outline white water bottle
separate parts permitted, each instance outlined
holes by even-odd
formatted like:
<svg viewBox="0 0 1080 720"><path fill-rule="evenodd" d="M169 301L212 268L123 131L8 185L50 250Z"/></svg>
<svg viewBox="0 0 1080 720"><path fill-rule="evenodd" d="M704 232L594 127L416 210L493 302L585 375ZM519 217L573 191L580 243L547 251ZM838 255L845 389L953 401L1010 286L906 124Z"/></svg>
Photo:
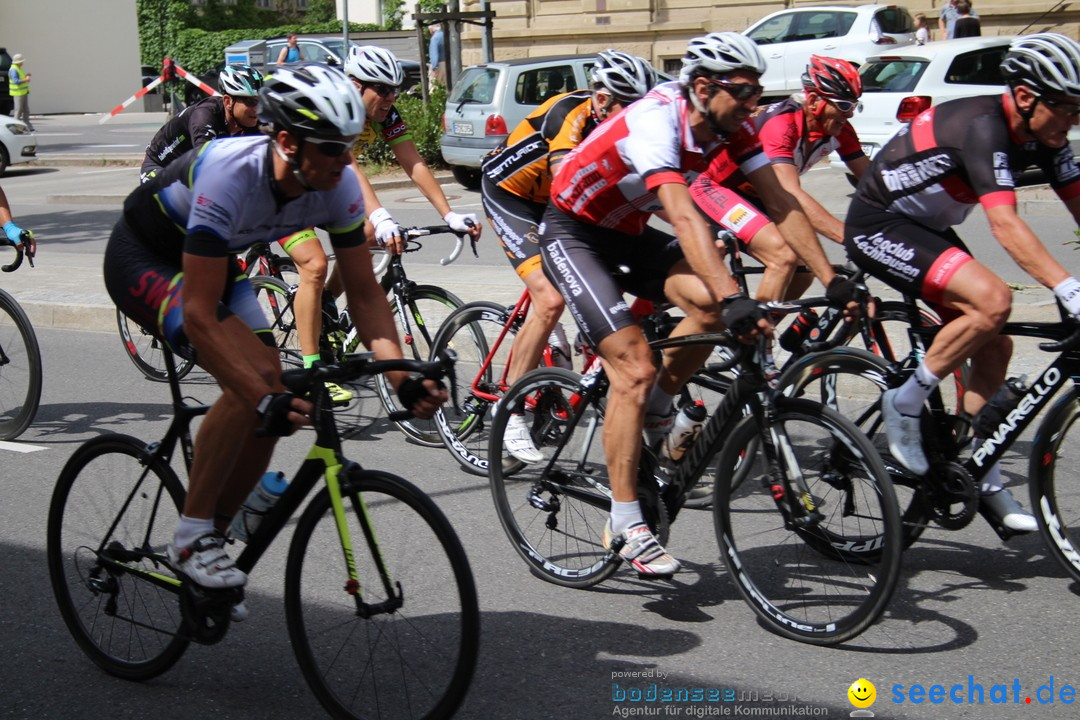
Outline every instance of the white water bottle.
<svg viewBox="0 0 1080 720"><path fill-rule="evenodd" d="M662 459L677 462L681 460L687 450L695 441L707 417L707 412L701 400L684 405L677 413L672 427L662 443L660 451Z"/></svg>
<svg viewBox="0 0 1080 720"><path fill-rule="evenodd" d="M551 362L553 366L562 368L572 370L573 366L572 359L572 351L563 327L561 323L557 323L548 338L548 344L550 349Z"/></svg>
<svg viewBox="0 0 1080 720"><path fill-rule="evenodd" d="M283 494L288 485L285 475L281 472L268 471L262 477L233 519L230 529L230 533L233 538L246 542L251 535L255 532L264 516Z"/></svg>

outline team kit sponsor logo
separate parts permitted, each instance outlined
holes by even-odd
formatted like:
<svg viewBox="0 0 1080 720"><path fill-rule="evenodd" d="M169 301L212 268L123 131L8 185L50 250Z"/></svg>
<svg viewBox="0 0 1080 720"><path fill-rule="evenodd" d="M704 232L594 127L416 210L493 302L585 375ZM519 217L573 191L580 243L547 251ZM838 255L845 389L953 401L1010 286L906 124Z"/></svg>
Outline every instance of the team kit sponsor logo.
<svg viewBox="0 0 1080 720"><path fill-rule="evenodd" d="M894 168L881 170L881 178L887 189L893 192L898 192L921 187L932 183L942 176L956 168L956 163L948 153L940 153L912 162L906 162Z"/></svg>
<svg viewBox="0 0 1080 720"><path fill-rule="evenodd" d="M877 233L870 236L863 235L855 236L854 245L869 259L885 266L890 273L899 275L907 279L916 277L920 270L909 262L915 257L915 250L901 241L891 241L886 239L883 233Z"/></svg>

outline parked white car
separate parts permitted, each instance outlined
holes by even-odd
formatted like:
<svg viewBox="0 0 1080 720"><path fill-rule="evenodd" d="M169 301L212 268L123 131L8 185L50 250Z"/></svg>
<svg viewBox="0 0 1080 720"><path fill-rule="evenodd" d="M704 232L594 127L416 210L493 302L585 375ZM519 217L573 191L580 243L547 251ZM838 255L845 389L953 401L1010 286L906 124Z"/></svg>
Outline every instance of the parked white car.
<svg viewBox="0 0 1080 720"><path fill-rule="evenodd" d="M0 177L4 174L11 164L28 162L36 156L36 137L26 124L21 121L9 116L0 115Z"/></svg>
<svg viewBox="0 0 1080 720"><path fill-rule="evenodd" d="M999 67L1014 36L996 36L955 39L901 48L894 53L869 58L859 70L863 82L862 109L851 120L866 154L872 158L898 130L925 109L953 99L982 95L1004 93L1005 87ZM1080 131L1074 127L1069 136L1074 150L1080 156ZM838 169L846 167L834 153L830 164Z"/></svg>
<svg viewBox="0 0 1080 720"><path fill-rule="evenodd" d="M777 98L801 90L801 78L811 55L816 54L844 59L860 65L870 56L880 54L888 49L915 45L914 22L906 8L892 5L869 4L856 7L834 6L800 7L772 13L742 32L757 44L767 64L767 69L761 80L767 98Z"/></svg>

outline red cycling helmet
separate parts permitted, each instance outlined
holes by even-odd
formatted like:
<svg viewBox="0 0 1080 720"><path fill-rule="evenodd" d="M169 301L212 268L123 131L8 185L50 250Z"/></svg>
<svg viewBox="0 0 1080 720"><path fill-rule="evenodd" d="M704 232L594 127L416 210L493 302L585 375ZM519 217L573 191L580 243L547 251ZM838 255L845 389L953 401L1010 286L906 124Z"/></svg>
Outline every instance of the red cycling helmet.
<svg viewBox="0 0 1080 720"><path fill-rule="evenodd" d="M845 60L816 55L812 55L806 70L802 76L802 83L805 90L811 91L828 100L857 103L862 92L862 84L856 68L853 64Z"/></svg>

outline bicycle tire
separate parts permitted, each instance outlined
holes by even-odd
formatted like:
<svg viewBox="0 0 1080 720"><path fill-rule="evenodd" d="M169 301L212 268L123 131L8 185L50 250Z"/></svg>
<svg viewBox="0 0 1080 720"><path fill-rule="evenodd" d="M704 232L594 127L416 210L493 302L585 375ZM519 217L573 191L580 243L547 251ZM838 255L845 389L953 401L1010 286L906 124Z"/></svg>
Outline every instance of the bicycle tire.
<svg viewBox="0 0 1080 720"><path fill-rule="evenodd" d="M383 472L359 471L340 478L345 512L336 520L327 488L317 493L299 520L288 553L285 581L286 622L296 657L307 682L325 709L336 718L443 718L451 716L464 699L474 673L479 645L480 617L475 584L464 549L450 523L432 500L413 484ZM403 604L392 611L362 617L357 598L372 604L387 601L387 583L397 588ZM350 564L355 566L359 581L357 596L342 588ZM338 523L347 523L352 547L344 547ZM386 581L372 562L376 556L384 559L389 576Z"/></svg>
<svg viewBox="0 0 1080 720"><path fill-rule="evenodd" d="M839 405L841 414L852 421L871 441L888 470L897 498L901 516L903 549L909 548L920 537L930 522L930 514L926 507L923 489L923 480L907 471L890 453L880 410L880 394L887 389L890 367L887 361L875 354L856 348L838 348L831 351L808 356L788 366L778 381L779 390L786 395L797 397L805 395L819 401L821 394L812 389L814 383L822 383L830 374L849 378L833 386L832 392L839 392L832 402L826 404L834 408Z"/></svg>
<svg viewBox="0 0 1080 720"><path fill-rule="evenodd" d="M493 403L475 395L471 390L474 384L484 392L501 396L500 380L508 363L514 337L512 330L499 342L508 320L507 308L491 301L470 302L454 311L441 326L432 346L432 359L448 348L457 354L455 369L460 409L444 405L435 415L435 424L443 445L466 472L484 477L488 476L488 449ZM497 348L487 367L480 371L492 348Z"/></svg>
<svg viewBox="0 0 1080 720"><path fill-rule="evenodd" d="M1049 551L1074 582L1080 582L1080 486L1076 478L1077 461L1080 457L1080 450L1075 432L1072 441L1068 441L1069 434L1080 418L1080 395L1074 385L1054 403L1040 424L1031 449L1029 472L1029 491L1032 510L1038 521L1040 532Z"/></svg>
<svg viewBox="0 0 1080 720"><path fill-rule="evenodd" d="M164 359L163 342L151 333L117 309L116 314L119 332L128 357L147 379L157 382L168 382L168 375ZM174 355L174 360L177 379L182 380L188 375L194 364L191 360Z"/></svg>
<svg viewBox="0 0 1080 720"><path fill-rule="evenodd" d="M465 303L452 293L440 287L427 285L418 285L410 291L409 306L413 335L401 339L407 357L424 360L429 359L434 338L440 326L451 313ZM442 441L433 418L424 420L414 418L394 423L409 439L418 444L429 447L442 447ZM396 412L404 409L400 404L396 393L385 375L377 375L375 379L375 385L386 413ZM395 319L400 311L396 298L391 298L390 303Z"/></svg>
<svg viewBox="0 0 1080 720"><path fill-rule="evenodd" d="M61 614L76 643L93 662L109 674L129 680L141 681L156 677L174 665L190 643L179 634L183 625L178 591L164 589L148 579L151 575L179 586L179 580L154 558L163 558L182 508L185 490L170 467L159 460L145 466L148 450L144 442L125 435L105 435L93 439L79 447L63 467L50 502L47 529L47 555L51 584ZM129 572L109 572L110 564L100 564L97 546L116 559L118 552L141 548L153 553L152 558L125 558ZM110 597L118 607L109 615ZM146 472L142 488L135 483ZM106 535L116 522L111 538Z"/></svg>
<svg viewBox="0 0 1080 720"><path fill-rule="evenodd" d="M714 498L714 527L723 560L740 594L768 629L783 637L814 645L835 645L855 637L876 621L887 605L899 577L901 556L900 519L889 475L873 447L849 420L819 403L779 398L770 434L777 428L788 443L777 455L793 458L821 517L817 524L791 527L776 506L772 490L774 483L764 449L749 457L742 452L752 438L763 433L752 416L746 416L716 446L716 492ZM754 463L744 481L735 486L730 481L746 462ZM875 552L854 555L848 551L861 543L875 546ZM839 497L840 487L847 488L845 497Z"/></svg>
<svg viewBox="0 0 1080 720"><path fill-rule="evenodd" d="M39 346L32 326L24 311L11 295L0 289L0 440L13 440L23 433L33 421L39 406L42 387L42 363Z"/></svg>
<svg viewBox="0 0 1080 720"><path fill-rule="evenodd" d="M294 309L295 289L278 278L266 275L253 275L249 279L260 307L268 323L283 364L288 367L303 367L303 356L300 348Z"/></svg>
<svg viewBox="0 0 1080 720"><path fill-rule="evenodd" d="M509 413L525 413L531 424L534 444L546 458L542 462L529 465L508 459L489 463L490 484L496 511L507 536L532 573L543 580L567 587L586 588L608 579L619 568L621 558L603 546L603 530L609 516L611 499L603 443L604 396L597 401L586 401L583 396L583 377L563 368L545 367L525 373L505 394L492 426L488 457L503 457L503 438ZM667 541L668 518L655 485L653 461L644 450L639 470L638 491L643 516L661 543ZM531 409L524 409L528 398Z"/></svg>

